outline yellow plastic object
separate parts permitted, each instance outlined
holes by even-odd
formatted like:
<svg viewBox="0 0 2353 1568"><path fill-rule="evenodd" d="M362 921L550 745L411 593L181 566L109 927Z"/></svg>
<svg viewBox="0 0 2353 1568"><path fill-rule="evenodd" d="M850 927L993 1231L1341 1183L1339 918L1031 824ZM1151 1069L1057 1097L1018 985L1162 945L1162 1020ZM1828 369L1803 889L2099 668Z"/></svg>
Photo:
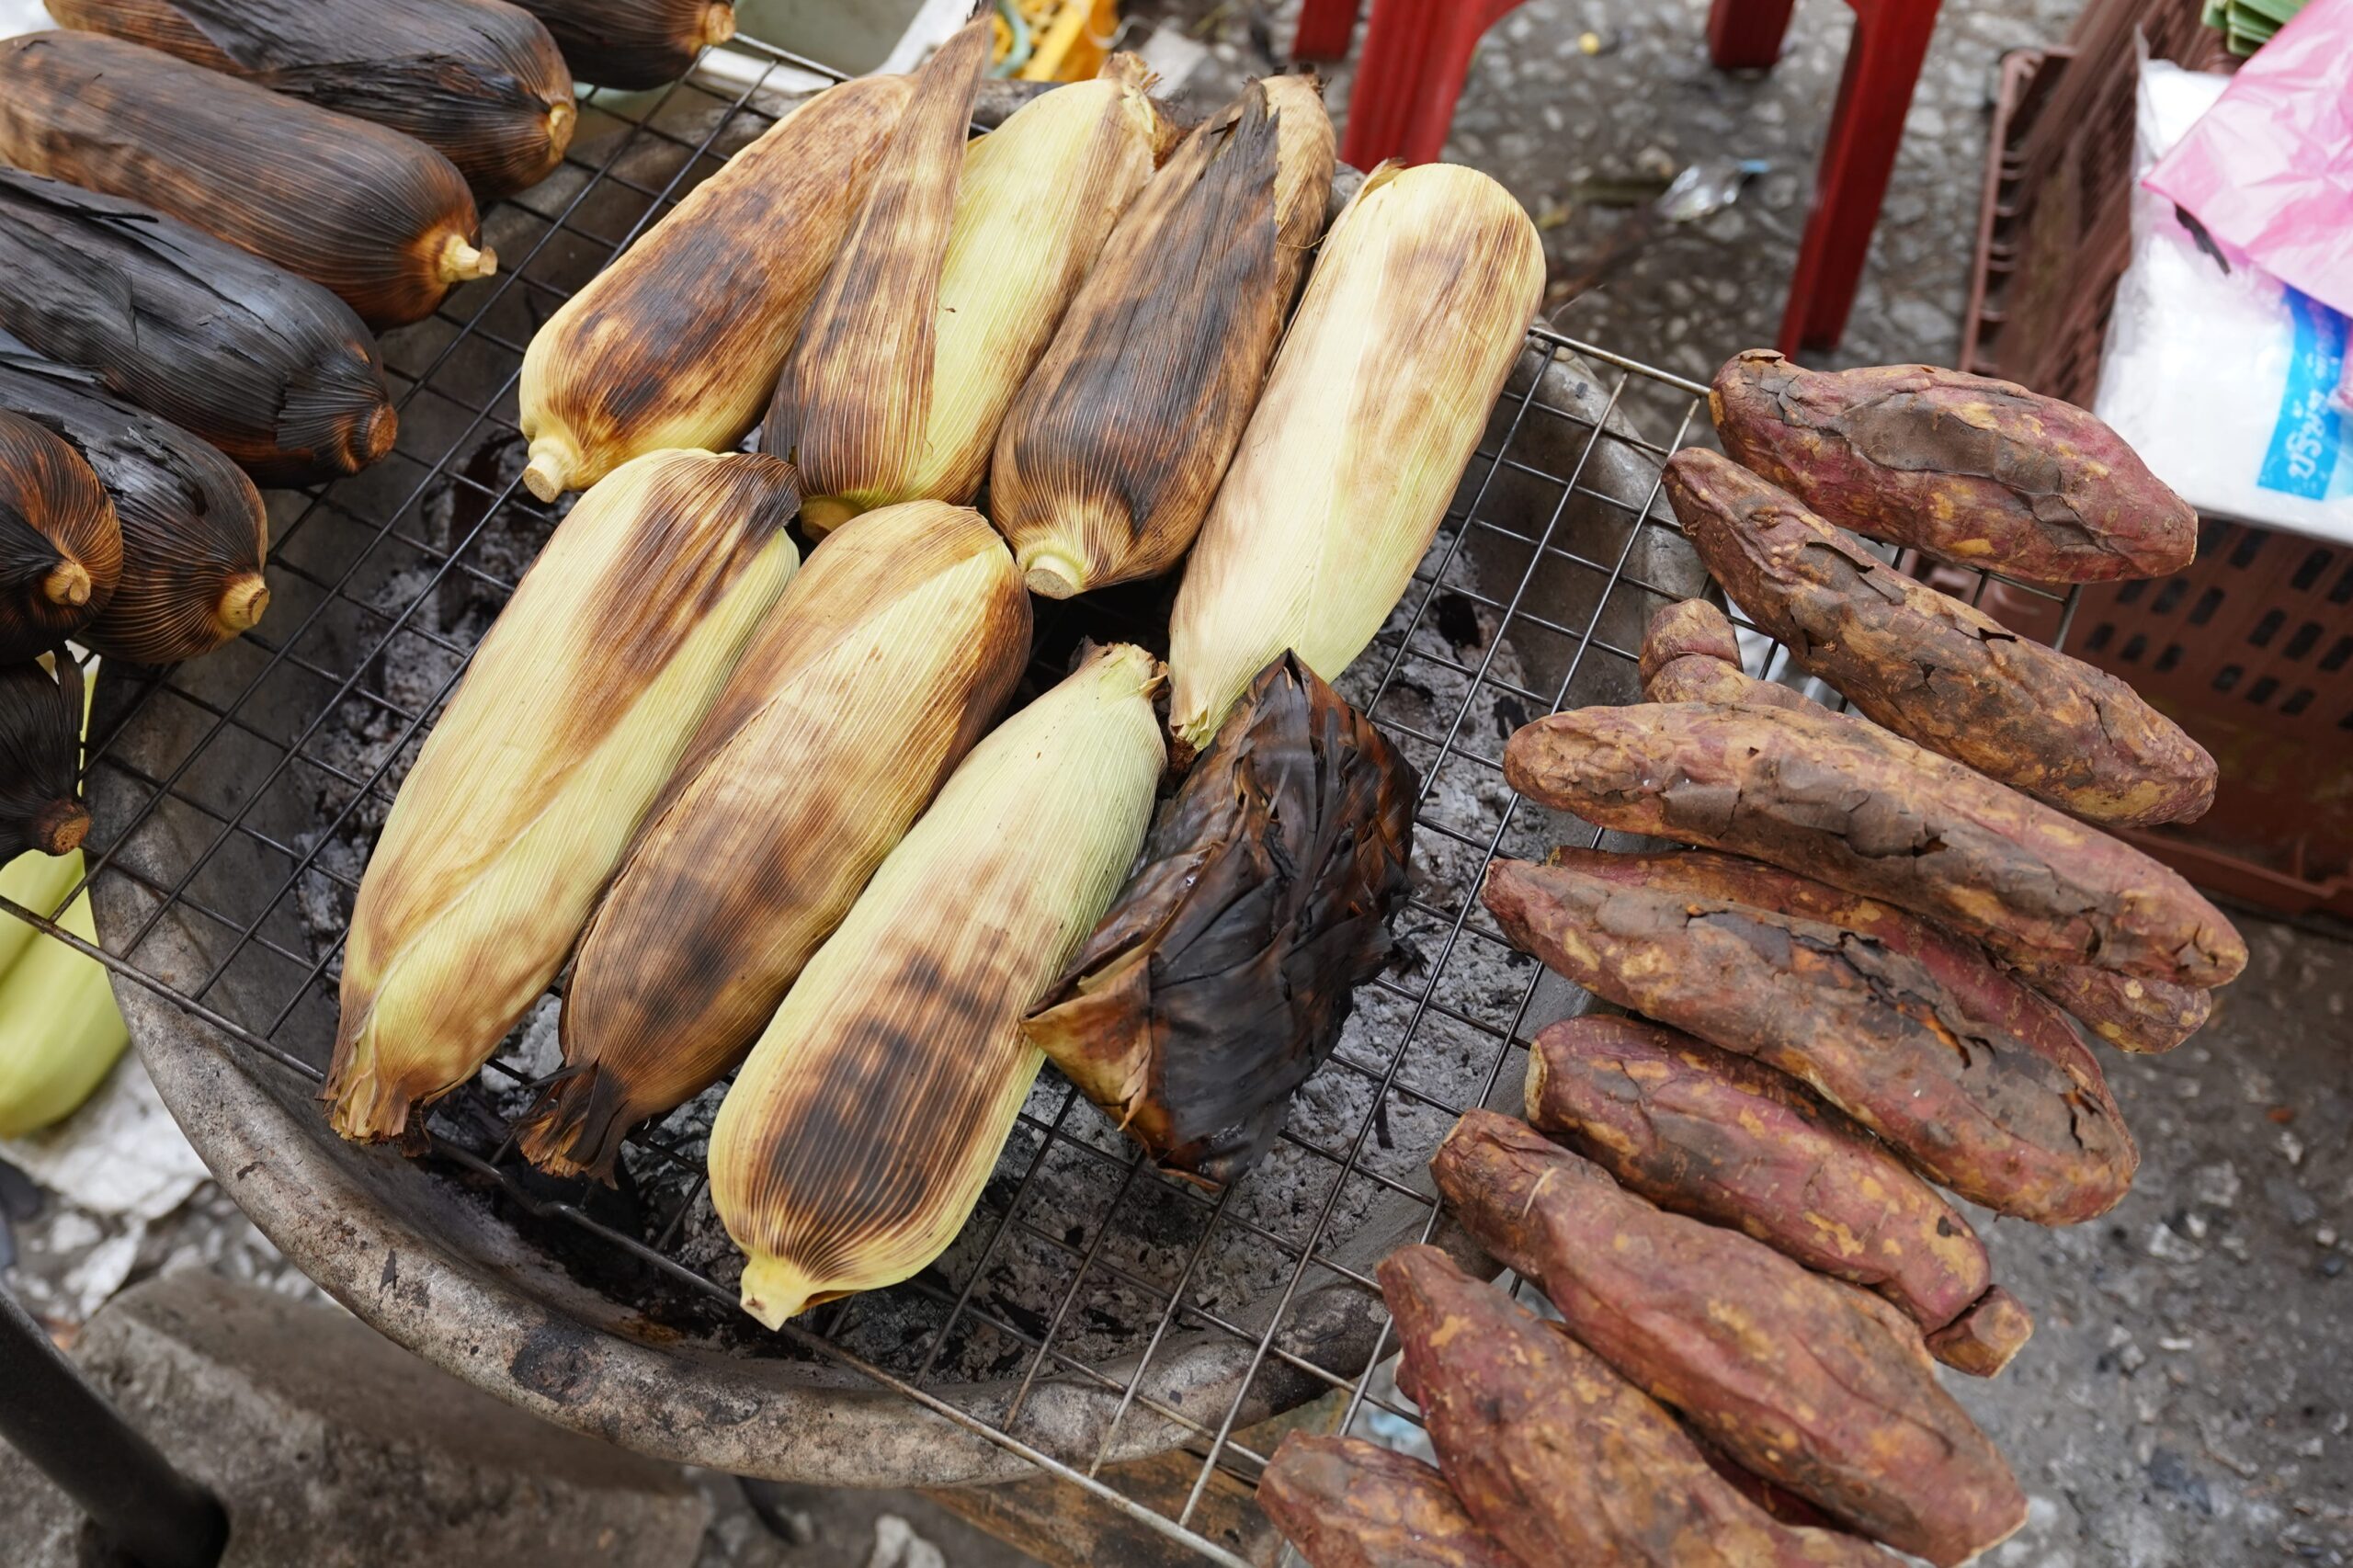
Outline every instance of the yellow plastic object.
<svg viewBox="0 0 2353 1568"><path fill-rule="evenodd" d="M1016 30L1000 9L991 21L995 44L992 55L992 74L1006 74L1017 80L1074 82L1091 79L1099 73L1120 23L1118 0L1014 0L1029 48L1027 57L1011 63L1017 42Z"/></svg>
<svg viewBox="0 0 2353 1568"><path fill-rule="evenodd" d="M79 1107L98 1085L129 1042L104 965L61 941L39 937L26 943L0 976L0 1137L19 1137L58 1121ZM54 882L51 901L82 874L79 850L63 858L26 857L0 872L0 885L15 895L18 875ZM85 892L64 912L58 924L83 941L97 942L91 903ZM28 907L42 907L42 899L19 898ZM30 932L20 921L6 919L6 925ZM49 864L25 867L21 860L45 861Z"/></svg>

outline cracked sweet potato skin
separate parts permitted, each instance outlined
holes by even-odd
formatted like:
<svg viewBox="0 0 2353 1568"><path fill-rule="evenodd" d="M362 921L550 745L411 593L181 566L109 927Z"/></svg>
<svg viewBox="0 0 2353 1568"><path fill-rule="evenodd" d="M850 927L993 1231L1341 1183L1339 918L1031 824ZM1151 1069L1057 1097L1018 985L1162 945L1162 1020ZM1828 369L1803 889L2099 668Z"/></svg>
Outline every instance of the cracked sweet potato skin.
<svg viewBox="0 0 2353 1568"><path fill-rule="evenodd" d="M1725 363L1714 380L1711 402L1720 437L1734 461L1801 496L1812 509L1842 527L1964 565L1993 568L2040 582L2092 582L2168 575L2189 564L2197 548L2195 509L2156 478L2116 432L2084 410L2001 381L1920 366L1888 366L1829 373L1808 372L1770 351L1751 349Z"/></svg>
<svg viewBox="0 0 2353 1568"><path fill-rule="evenodd" d="M1829 1568L1835 1565L1893 1567L1882 1553L1850 1536L1779 1525L1721 1478L1671 1415L1557 1325L1541 1321L1491 1285L1469 1278L1434 1247L1410 1245L1383 1261L1377 1272L1404 1350L1400 1386L1420 1405L1442 1469L1463 1506L1526 1568Z"/></svg>
<svg viewBox="0 0 2353 1568"><path fill-rule="evenodd" d="M1513 1119L1477 1109L1465 1115L1432 1158L1431 1171L1456 1214L1490 1255L1539 1283L1573 1334L1632 1382L1675 1407L1745 1468L1817 1504L1861 1532L1947 1568L2009 1536L2024 1519L2027 1501L1999 1454L1940 1386L1913 1325L1880 1298L1819 1277L1739 1233L1665 1212L1616 1186L1604 1172Z"/></svg>
<svg viewBox="0 0 2353 1568"><path fill-rule="evenodd" d="M1502 1547L1472 1521L1438 1471L1416 1458L1359 1439L1317 1436L1295 1431L1286 1435L1257 1484L1256 1502L1313 1568L1520 1568Z"/></svg>
<svg viewBox="0 0 2353 1568"><path fill-rule="evenodd" d="M1514 789L1542 805L1573 812L1601 827L1654 835L1747 855L1934 918L1958 930L2029 948L2060 960L2200 986L2222 984L2245 968L2246 947L2228 921L2177 874L2121 842L1875 726L1830 714L1691 703L1575 709L1523 725L1506 746L1505 776Z"/></svg>
<svg viewBox="0 0 2353 1568"><path fill-rule="evenodd" d="M2176 1048L2208 1021L2213 1002L2211 992L2192 986L2052 960L2029 949L1996 946L1996 953L2025 983L2086 1025L2098 1038L2115 1048L2135 1053L2160 1053Z"/></svg>
<svg viewBox="0 0 2353 1568"><path fill-rule="evenodd" d="M1859 1125L1813 1098L1790 1076L1659 1025L1591 1014L1548 1027L1533 1040L1525 1097L1528 1119L1605 1168L1623 1186L1668 1210L1736 1228L1812 1269L1880 1292L1926 1330L1940 1329L1972 1305L1991 1286L1990 1267L1983 1244L1964 1219Z"/></svg>
<svg viewBox="0 0 2353 1568"><path fill-rule="evenodd" d="M1913 956L1859 932L1755 905L1622 882L1575 867L1499 860L1491 868L1482 897L1512 940L1592 993L1800 1079L1942 1186L2000 1212L2052 1225L2082 1221L2109 1210L2129 1189L2138 1153L2096 1062L2081 1040L2046 1008L2047 1029L2012 1034Z"/></svg>
<svg viewBox="0 0 2353 1568"><path fill-rule="evenodd" d="M2007 629L1975 608L1893 569L1852 536L1818 518L1790 494L1710 450L1687 449L1665 464L1663 483L1677 516L1709 570L1765 632L1784 643L1798 665L1839 690L1864 714L1896 733L2086 821L2112 826L2193 820L2211 806L2217 767L2207 751L2116 677Z"/></svg>

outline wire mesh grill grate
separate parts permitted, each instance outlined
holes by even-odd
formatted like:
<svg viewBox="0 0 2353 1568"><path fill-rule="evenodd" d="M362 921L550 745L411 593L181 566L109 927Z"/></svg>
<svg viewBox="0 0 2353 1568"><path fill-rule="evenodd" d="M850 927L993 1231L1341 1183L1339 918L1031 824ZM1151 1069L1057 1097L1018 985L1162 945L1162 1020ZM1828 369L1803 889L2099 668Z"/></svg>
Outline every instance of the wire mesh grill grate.
<svg viewBox="0 0 2353 1568"><path fill-rule="evenodd" d="M1423 1162L1461 1110L1512 1093L1529 1034L1584 1000L1504 941L1473 896L1491 859L1598 837L1591 826L1518 800L1501 778L1502 741L1518 723L1569 705L1636 699L1639 632L1651 608L1708 588L1657 494L1658 462L1707 430L1703 387L1538 328L1447 520L1389 626L1338 685L1405 752L1424 778L1404 961L1358 993L1356 1017L1262 1168L1214 1196L1158 1174L1064 1081L1043 1074L972 1221L940 1266L905 1285L834 1303L777 1337L753 1332L734 1313L731 1256L714 1232L699 1157L710 1096L633 1137L619 1194L539 1178L514 1155L504 1118L549 1065L530 1026L433 1117L430 1165L662 1323L754 1355L792 1355L845 1366L1097 1495L1215 1562L1242 1564L1244 1542L1209 1538L1201 1506L1221 1475L1252 1485L1272 1449L1253 1421L1316 1400L1315 1424L1409 1437L1413 1413L1378 1371L1391 1349L1370 1269L1388 1246L1439 1231ZM396 450L370 472L308 494L273 493L272 615L258 631L188 667L107 675L86 767L100 810L88 877L119 891L101 948L75 944L237 1042L245 1071L315 1085L331 1044L341 931L369 842L432 717L558 514L522 491L514 386L526 344L560 301L771 119L779 73L821 67L739 40L756 65L724 94L703 76L656 94L587 97L570 157L550 180L485 215L506 268L384 342L403 421ZM1040 608L1033 686L1050 682L1080 636L1126 636L1164 650L1169 583ZM1103 1402L1089 1445L1040 1448L1033 1408L1046 1388L1087 1390ZM1180 1448L1199 1461L1178 1492L1130 1495L1115 1461L1138 1448ZM1222 1375L1180 1399L1154 1376L1182 1346L1211 1347ZM1758 640L1760 673L1780 656Z"/></svg>

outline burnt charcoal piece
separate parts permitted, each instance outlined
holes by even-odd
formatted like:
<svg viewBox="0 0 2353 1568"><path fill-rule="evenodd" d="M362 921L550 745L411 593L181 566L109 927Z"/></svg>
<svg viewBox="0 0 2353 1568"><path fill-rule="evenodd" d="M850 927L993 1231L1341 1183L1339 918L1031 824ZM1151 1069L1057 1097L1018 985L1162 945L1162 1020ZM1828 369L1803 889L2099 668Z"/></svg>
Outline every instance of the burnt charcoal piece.
<svg viewBox="0 0 2353 1568"><path fill-rule="evenodd" d="M1291 653L1262 670L1157 820L1138 871L1068 970L1029 1017L1027 1036L1168 1170L1215 1185L1245 1173L1279 1134L1292 1094L1329 1055L1349 1011L1354 988L1381 971L1394 950L1391 925L1408 893L1407 866L1417 778L1380 733Z"/></svg>

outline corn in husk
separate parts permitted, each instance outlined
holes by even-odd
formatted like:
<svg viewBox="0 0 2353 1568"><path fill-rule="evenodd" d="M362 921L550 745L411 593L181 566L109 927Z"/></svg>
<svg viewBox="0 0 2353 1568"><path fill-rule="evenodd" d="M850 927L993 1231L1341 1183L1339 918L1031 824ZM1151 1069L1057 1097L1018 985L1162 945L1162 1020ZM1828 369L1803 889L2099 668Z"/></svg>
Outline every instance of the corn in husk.
<svg viewBox="0 0 2353 1568"><path fill-rule="evenodd" d="M87 1099L128 1046L128 1030L116 1004L107 969L97 960L0 913L0 936L6 937L7 955L0 962L0 1138L22 1137L61 1120ZM83 855L76 849L60 858L24 855L0 868L0 893L45 916L83 876ZM97 939L90 897L85 890L54 919L66 932L94 946Z"/></svg>
<svg viewBox="0 0 2353 1568"><path fill-rule="evenodd" d="M980 486L1005 412L1039 358L1116 221L1151 177L1156 124L1139 63L1117 55L1102 78L1047 91L968 147L965 134L991 36L985 20L957 33L916 75L915 96L875 173L872 193L829 273L776 386L762 449L791 459L803 473L805 527L819 533L866 509L918 497L968 504Z"/></svg>
<svg viewBox="0 0 2353 1568"><path fill-rule="evenodd" d="M361 881L345 950L340 1023L324 1097L336 1131L354 1140L387 1140L409 1131L412 1110L470 1078L554 975L634 831L798 562L785 528L798 504L790 466L762 455L655 452L623 467L582 499L557 529L486 636L403 785Z"/></svg>
<svg viewBox="0 0 2353 1568"><path fill-rule="evenodd" d="M85 626L106 608L117 586L122 563L122 539L113 506L96 472L66 441L33 419L0 409L0 664L33 660Z"/></svg>
<svg viewBox="0 0 2353 1568"><path fill-rule="evenodd" d="M770 1328L818 1302L905 1279L938 1256L971 1214L1042 1058L1021 1036L1021 1018L1100 916L1140 846L1165 758L1153 706L1160 671L1142 649L1120 644L1090 652L1069 677L1007 721L969 755L796 981L721 1107L710 1144L710 1199L746 1259L741 1288L744 1309Z"/></svg>
<svg viewBox="0 0 2353 1568"><path fill-rule="evenodd" d="M86 717L85 685L80 666L61 653L40 659L0 665L0 858L30 851L59 857L79 848L91 822L79 796L79 743Z"/></svg>
<svg viewBox="0 0 2353 1568"><path fill-rule="evenodd" d="M1183 750L1204 746L1234 700L1266 663L1289 647L1326 680L1336 678L1378 632L1430 543L1523 342L1545 282L1542 249L1532 223L1503 187L1467 167L1376 168L1326 236L1263 393L1194 548L1171 624L1172 728Z"/></svg>
<svg viewBox="0 0 2353 1568"><path fill-rule="evenodd" d="M758 421L812 301L867 193L869 178L911 95L906 77L870 77L842 84L808 101L742 151L541 325L526 352L519 382L520 427L530 447L524 482L542 501L592 483L631 457L665 447L731 450Z"/></svg>
<svg viewBox="0 0 2353 1568"><path fill-rule="evenodd" d="M768 1022L795 976L1011 695L1029 652L1030 605L1006 548L977 511L920 501L867 514L832 535L786 589L705 721L583 935L563 1006L561 1030L566 1070L522 1131L523 1153L552 1174L611 1176L622 1136L635 1123L685 1103L732 1066Z"/></svg>
<svg viewBox="0 0 2353 1568"><path fill-rule="evenodd" d="M1056 598L1166 571L1192 543L1258 396L1288 310L1322 226L1334 167L1333 132L1313 77L1279 76L1250 85L1241 98L1195 131L1120 220L999 434L990 481L992 510L1034 591Z"/></svg>
<svg viewBox="0 0 2353 1568"><path fill-rule="evenodd" d="M736 32L733 7L724 0L516 0L547 27L574 76L596 85L621 90L656 87L684 76L704 47L726 41Z"/></svg>

